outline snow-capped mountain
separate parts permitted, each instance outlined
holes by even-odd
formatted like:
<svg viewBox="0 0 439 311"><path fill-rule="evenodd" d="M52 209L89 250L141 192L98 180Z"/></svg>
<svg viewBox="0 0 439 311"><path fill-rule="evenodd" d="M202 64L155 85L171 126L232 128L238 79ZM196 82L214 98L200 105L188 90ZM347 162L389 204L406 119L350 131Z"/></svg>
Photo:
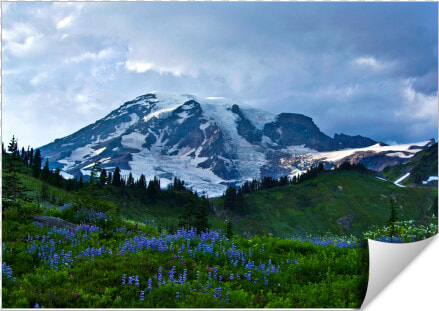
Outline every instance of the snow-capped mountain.
<svg viewBox="0 0 439 311"><path fill-rule="evenodd" d="M100 158L100 166L111 172L117 165L126 176L130 171L136 179L143 173L148 179L158 175L163 187L176 176L184 180L190 186L199 191L206 191L210 196L222 194L228 184L238 184L246 180L266 176L278 177L282 175L293 174L295 169L302 170L303 166L324 157L322 153L348 148L360 148L374 145L376 142L369 138L337 134L332 138L322 133L310 118L301 114L283 113L276 115L254 108L233 100L221 98L201 98L191 95L179 95L160 93L148 93L126 103L94 123L66 137L62 138L40 148L42 156L49 159L50 168L60 167L65 177L89 175L94 162ZM408 155L401 151L401 160Z"/></svg>

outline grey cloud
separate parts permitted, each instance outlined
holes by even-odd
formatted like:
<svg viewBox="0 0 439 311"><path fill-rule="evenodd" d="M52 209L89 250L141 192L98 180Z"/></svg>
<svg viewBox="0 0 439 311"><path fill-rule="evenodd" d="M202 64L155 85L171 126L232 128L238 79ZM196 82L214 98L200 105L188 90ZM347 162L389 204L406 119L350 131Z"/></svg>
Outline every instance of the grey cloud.
<svg viewBox="0 0 439 311"><path fill-rule="evenodd" d="M437 97L437 3L342 3L53 3L11 3L3 13L3 30L11 30L21 24L42 35L34 44L32 52L20 55L11 51L11 41L3 40L3 128L6 139L17 131L12 121L19 108L27 110L27 119L23 121L20 136L29 144L42 145L60 136L66 135L99 118L125 101L151 90L160 90L209 96L233 97L273 112L295 112L307 114L328 134L341 132L369 136L378 140L404 142L437 137L437 108L416 118L411 115L409 110L431 109L431 100ZM129 61L151 65L150 70L127 70ZM408 80L415 95L411 100L406 95ZM55 26L70 15L72 20L60 29ZM54 120L62 120L68 116L69 123L60 127Z"/></svg>

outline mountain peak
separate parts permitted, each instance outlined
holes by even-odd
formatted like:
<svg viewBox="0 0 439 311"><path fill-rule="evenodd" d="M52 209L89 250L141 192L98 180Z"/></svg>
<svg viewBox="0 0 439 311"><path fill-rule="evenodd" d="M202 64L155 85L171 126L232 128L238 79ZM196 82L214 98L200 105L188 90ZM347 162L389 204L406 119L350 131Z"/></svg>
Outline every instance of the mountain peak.
<svg viewBox="0 0 439 311"><path fill-rule="evenodd" d="M244 104L236 100L219 97L200 98L194 95L159 92L149 92L125 103L102 119L68 136L40 148L43 157L49 158L51 168L58 167L66 174L75 175L89 175L92 166L99 158L101 167L111 172L117 166L122 169L122 174L132 173L136 179L143 173L149 179L155 175L161 178L164 186L176 176L186 181L188 185L212 195L222 194L227 183L239 183L247 179L258 178L268 175L274 177L288 173L280 164L281 158L297 153L337 150L341 148L337 142L320 131L311 118L301 114L291 113L282 113L276 116L270 113ZM338 139L343 139L343 147L363 144L354 137L348 138L339 134Z"/></svg>

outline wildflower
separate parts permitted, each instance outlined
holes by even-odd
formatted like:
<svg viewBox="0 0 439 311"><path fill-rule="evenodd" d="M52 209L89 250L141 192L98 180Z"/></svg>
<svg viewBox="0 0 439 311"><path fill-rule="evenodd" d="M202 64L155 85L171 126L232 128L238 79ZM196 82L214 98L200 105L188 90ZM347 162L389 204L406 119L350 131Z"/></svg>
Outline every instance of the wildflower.
<svg viewBox="0 0 439 311"><path fill-rule="evenodd" d="M226 296L225 302L229 302L230 300L230 293L228 292L227 291Z"/></svg>
<svg viewBox="0 0 439 311"><path fill-rule="evenodd" d="M144 301L144 291L141 291L140 294L140 301Z"/></svg>
<svg viewBox="0 0 439 311"><path fill-rule="evenodd" d="M39 308L39 304L37 302L34 306L34 308Z"/></svg>
<svg viewBox="0 0 439 311"><path fill-rule="evenodd" d="M179 294L180 296L179 292L176 292L176 294L175 298L179 298Z"/></svg>
<svg viewBox="0 0 439 311"><path fill-rule="evenodd" d="M222 293L220 292L222 292L222 288L220 287L216 288L215 287L213 297L216 298L222 297Z"/></svg>

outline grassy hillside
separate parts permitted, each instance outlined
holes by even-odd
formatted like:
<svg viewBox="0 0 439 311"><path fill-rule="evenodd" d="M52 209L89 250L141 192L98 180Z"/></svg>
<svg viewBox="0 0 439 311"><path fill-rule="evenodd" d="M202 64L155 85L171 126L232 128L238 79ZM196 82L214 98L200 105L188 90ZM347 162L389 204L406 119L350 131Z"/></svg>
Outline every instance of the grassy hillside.
<svg viewBox="0 0 439 311"><path fill-rule="evenodd" d="M405 174L410 172L410 176L402 182L403 185L418 184L422 184L422 180L423 181L427 180L429 176L438 176L438 144L436 143L430 147L418 153L407 163L395 166L390 166L385 168L382 173L389 180L394 181Z"/></svg>
<svg viewBox="0 0 439 311"><path fill-rule="evenodd" d="M390 198L394 198L400 208L400 219L412 219L422 221L432 215L432 206L437 194L437 189L401 188L396 186L391 183L380 180L373 176L352 171L336 172L326 172L302 184L257 191L245 196L245 202L250 213L246 216L235 216L234 230L239 233L262 234L272 234L276 236L286 237L296 234L301 235L305 233L322 234L327 232L360 235L372 225L385 225L389 218L390 213L389 202ZM213 204L220 208L223 204L222 198L212 199Z"/></svg>
<svg viewBox="0 0 439 311"><path fill-rule="evenodd" d="M438 192L436 188L401 188L368 174L362 174L356 171L328 171L299 184L256 191L245 195L245 203L248 215L232 215L234 226L234 232L246 235L262 234L284 237L307 234L324 234L328 232L335 234L352 234L359 236L373 225L382 226L388 221L390 212L389 203L390 198L394 198L400 208L400 220L411 219L421 223L426 222L433 212ZM61 206L67 203L83 202L89 194L88 200L111 202L123 218L142 222L154 220L160 228L172 232L177 229L186 204L193 195L187 191L161 191L152 199L144 190L121 187L95 185L92 189L86 186L78 193L49 185L47 198L43 201L41 194L44 182L31 176L31 171L24 166L20 166L18 175L24 190L24 194L33 201L42 202L47 206ZM223 210L223 198L212 198L209 203L213 206L208 217L211 229L224 229L226 216ZM434 153L434 148L417 156L420 160ZM85 205L93 208L93 201ZM3 172L3 177L11 173Z"/></svg>

